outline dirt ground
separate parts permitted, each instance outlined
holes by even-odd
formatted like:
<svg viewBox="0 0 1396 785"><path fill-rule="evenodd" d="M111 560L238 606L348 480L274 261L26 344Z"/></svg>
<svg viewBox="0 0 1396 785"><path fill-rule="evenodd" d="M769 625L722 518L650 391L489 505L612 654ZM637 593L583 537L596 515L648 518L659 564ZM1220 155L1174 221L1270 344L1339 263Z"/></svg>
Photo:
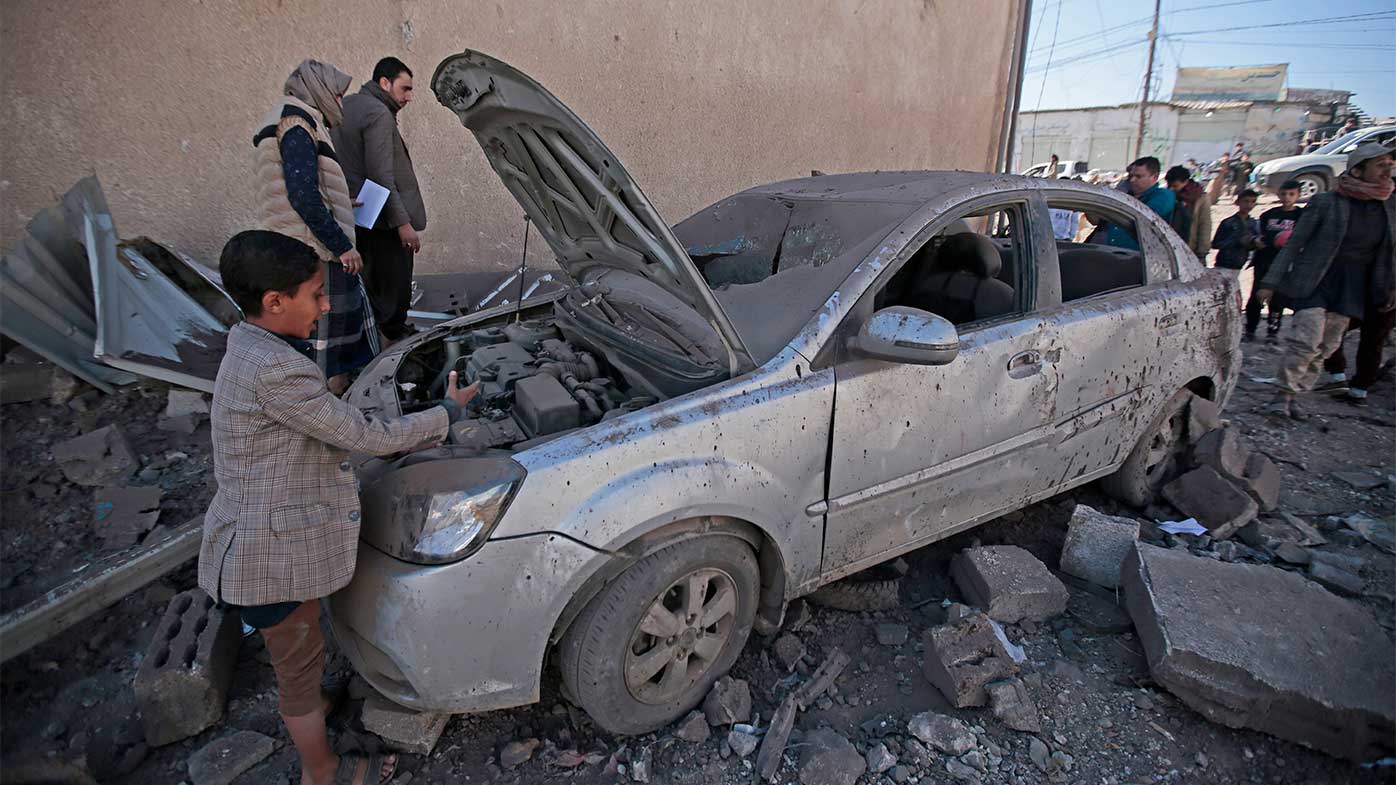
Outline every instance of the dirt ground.
<svg viewBox="0 0 1396 785"><path fill-rule="evenodd" d="M908 745L907 719L926 710L951 714L975 726L990 764L981 781L1019 785L1050 781L1029 756L1031 735L1010 730L985 709L954 710L921 674L921 632L945 620L944 602L962 599L947 574L950 557L973 542L1021 544L1055 570L1071 510L1078 501L1115 514L1136 514L1105 499L1093 486L1052 499L909 555L898 610L872 613L841 612L809 605L809 620L794 633L807 651L794 676L779 664L768 639L754 635L732 673L750 683L758 728L766 727L779 700L838 645L853 657L833 693L799 716L780 782L796 782L801 733L828 726L849 739L861 753L881 741L898 753L910 782L952 782L943 758ZM1069 613L1041 625L1008 625L1008 637L1026 649L1025 679L1041 716L1041 741L1074 761L1059 783L1289 783L1309 785L1396 782L1396 768L1367 769L1255 732L1230 729L1205 720L1151 681L1136 635L1098 624L1100 597L1073 587ZM220 724L193 738L155 749L145 747L131 685L161 614L173 593L195 585L192 563L48 642L0 666L0 744L6 764L33 758L79 762L106 784L188 783L187 759L204 744L237 730L253 730L276 739L276 751L235 782L280 785L299 782L294 752L278 719L271 671L258 636L244 638L226 715ZM65 580L101 553L92 518L93 490L69 484L48 455L54 444L106 424L120 423L147 472L141 479L164 487L160 526L177 526L200 512L211 496L207 423L189 437L156 428L166 388L147 382L106 397L88 396L88 412L43 402L5 405L0 418L5 460L0 492L0 607L10 610ZM394 782L421 785L528 783L606 784L633 781L630 760L649 760L649 782L676 785L753 782L753 760L731 754L717 728L704 743L681 742L672 727L641 737L615 738L601 732L559 697L556 675L549 673L537 706L453 718L431 756L403 755ZM1245 345L1245 373L1223 416L1280 467L1284 480L1280 507L1331 533L1342 528L1337 518L1356 512L1383 517L1396 513L1396 390L1388 371L1362 408L1316 393L1308 397L1315 416L1306 422L1276 421L1257 412L1269 399L1280 346L1262 341ZM1323 548L1363 558L1366 592L1358 599L1396 639L1396 558L1348 535ZM362 694L343 657L335 653L326 680L342 701L331 718L332 734L340 750L375 748L378 741L357 722ZM507 742L540 739L532 759L507 772L497 762ZM884 621L907 625L911 635L903 645L879 645L873 628ZM1372 490L1359 491L1332 473L1353 470L1375 471L1385 481ZM1240 560L1269 560L1264 554L1243 551ZM860 782L892 783L890 772Z"/></svg>

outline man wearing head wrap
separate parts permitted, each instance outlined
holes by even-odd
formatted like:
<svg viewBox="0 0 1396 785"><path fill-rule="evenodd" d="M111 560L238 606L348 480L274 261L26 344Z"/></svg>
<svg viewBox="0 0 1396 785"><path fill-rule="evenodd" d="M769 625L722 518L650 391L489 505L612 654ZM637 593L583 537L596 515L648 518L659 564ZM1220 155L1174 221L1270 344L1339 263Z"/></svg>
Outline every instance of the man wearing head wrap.
<svg viewBox="0 0 1396 785"><path fill-rule="evenodd" d="M1257 299L1265 303L1276 290L1285 296L1287 306L1295 311L1279 374L1281 391L1268 413L1302 419L1305 415L1294 400L1298 393L1311 389L1318 375L1320 364L1339 346L1350 319L1387 314L1396 308L1396 201L1392 177L1395 148L1374 142L1363 143L1348 155L1346 170L1339 178L1336 189L1313 198L1300 217L1288 241L1258 285Z"/></svg>
<svg viewBox="0 0 1396 785"><path fill-rule="evenodd" d="M342 122L341 101L352 79L334 66L307 58L291 73L284 85L284 96L265 118L253 139L256 156L255 175L260 228L286 234L311 246L326 264L325 287L331 310L321 318L311 344L332 391L339 395L347 387L348 373L366 365L379 350L377 332L359 274L363 262L353 243L354 225L352 196L332 144L330 130Z"/></svg>

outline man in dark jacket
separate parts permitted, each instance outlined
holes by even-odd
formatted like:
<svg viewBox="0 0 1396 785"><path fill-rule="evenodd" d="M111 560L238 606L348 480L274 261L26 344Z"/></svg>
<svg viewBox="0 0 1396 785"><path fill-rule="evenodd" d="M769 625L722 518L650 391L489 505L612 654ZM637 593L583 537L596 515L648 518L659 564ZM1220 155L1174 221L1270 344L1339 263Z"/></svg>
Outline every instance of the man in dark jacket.
<svg viewBox="0 0 1396 785"><path fill-rule="evenodd" d="M1300 419L1304 416L1294 400L1298 393L1312 388L1323 360L1337 348L1351 318L1362 318L1369 305L1381 314L1396 309L1396 199L1393 195L1392 167L1396 152L1390 147L1373 142L1361 144L1348 155L1346 170L1334 190L1312 198L1286 244L1259 285L1258 299L1264 303L1277 291L1285 296L1288 307L1295 311L1279 373L1281 392L1269 412Z"/></svg>
<svg viewBox="0 0 1396 785"><path fill-rule="evenodd" d="M396 121L397 113L413 99L413 76L411 70L398 58L388 57L377 62L370 81L364 84L358 93L343 98L343 122L334 132L335 145L352 194L358 195L366 179L388 189L387 201L372 228L356 227L356 245L364 261L364 277L379 328L389 340L400 340L415 331L406 322L410 296L414 254L422 248L419 233L426 228L426 213L412 163Z"/></svg>
<svg viewBox="0 0 1396 785"><path fill-rule="evenodd" d="M1249 260L1251 252L1259 247L1260 227L1258 221L1250 215L1257 201L1258 193L1246 188L1236 198L1237 213L1223 220L1219 226L1211 242L1211 247L1219 251L1214 265L1218 268L1237 270L1243 269Z"/></svg>

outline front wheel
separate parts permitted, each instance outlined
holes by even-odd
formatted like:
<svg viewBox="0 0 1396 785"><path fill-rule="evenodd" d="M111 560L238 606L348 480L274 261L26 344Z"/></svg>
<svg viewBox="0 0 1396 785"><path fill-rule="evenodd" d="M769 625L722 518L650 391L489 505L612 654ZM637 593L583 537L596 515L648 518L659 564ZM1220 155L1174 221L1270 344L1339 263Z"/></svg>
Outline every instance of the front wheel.
<svg viewBox="0 0 1396 785"><path fill-rule="evenodd" d="M714 682L730 669L747 641L756 614L760 573L753 550L734 536L712 535L678 542L641 558L600 591L569 628L560 647L561 676L568 694L604 729L615 734L639 734L653 731L682 717L702 700Z"/></svg>
<svg viewBox="0 0 1396 785"><path fill-rule="evenodd" d="M1186 389L1175 394L1167 403L1159 416L1134 447L1125 461L1115 473L1101 479L1101 488L1111 497L1136 508L1143 508L1152 502L1164 484L1176 476L1187 444L1184 434L1188 419L1187 405L1193 394Z"/></svg>
<svg viewBox="0 0 1396 785"><path fill-rule="evenodd" d="M1327 190L1327 181L1322 175L1315 173L1307 173L1299 175L1295 178L1300 183L1300 200L1307 201Z"/></svg>

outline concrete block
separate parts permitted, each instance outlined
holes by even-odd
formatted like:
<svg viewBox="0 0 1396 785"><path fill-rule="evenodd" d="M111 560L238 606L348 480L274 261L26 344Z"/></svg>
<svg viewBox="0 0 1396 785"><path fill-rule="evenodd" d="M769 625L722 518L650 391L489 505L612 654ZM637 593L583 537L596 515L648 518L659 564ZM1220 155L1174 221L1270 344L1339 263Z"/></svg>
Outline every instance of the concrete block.
<svg viewBox="0 0 1396 785"><path fill-rule="evenodd" d="M52 456L70 482L81 485L95 487L119 485L131 477L140 464L121 430L115 424L98 429L56 445L52 450Z"/></svg>
<svg viewBox="0 0 1396 785"><path fill-rule="evenodd" d="M241 623L236 613L216 607L212 598L198 588L177 594L170 602L156 630L133 685L137 704L141 712L147 743L154 748L195 735L216 723L223 715L241 641Z"/></svg>
<svg viewBox="0 0 1396 785"><path fill-rule="evenodd" d="M1169 503L1186 515L1197 519L1210 533L1214 540L1226 539L1256 517L1259 507L1250 496L1209 466L1204 466L1181 476L1164 486L1162 493Z"/></svg>
<svg viewBox="0 0 1396 785"><path fill-rule="evenodd" d="M188 769L193 785L230 785L245 772L272 754L275 748L274 740L262 734L245 729L211 741L192 755L188 761Z"/></svg>
<svg viewBox="0 0 1396 785"><path fill-rule="evenodd" d="M1126 600L1155 680L1209 720L1232 727L1250 728L1356 761L1370 761L1396 752L1396 668L1389 638L1368 611L1293 573L1265 565L1229 564L1180 551L1139 544L1126 562L1122 575Z"/></svg>
<svg viewBox="0 0 1396 785"><path fill-rule="evenodd" d="M1086 505L1077 505L1068 524L1068 530L1061 556L1061 568L1063 572L1108 588L1117 588L1119 581L1120 568L1139 536L1139 523L1132 519L1105 515Z"/></svg>
<svg viewBox="0 0 1396 785"><path fill-rule="evenodd" d="M1258 453L1252 453L1247 460L1243 484L1248 493L1256 500L1260 510L1265 511L1274 510L1278 503L1281 486L1281 477L1278 467L1267 457Z"/></svg>
<svg viewBox="0 0 1396 785"><path fill-rule="evenodd" d="M1229 429L1221 429L1209 432L1202 437L1193 448L1193 460L1197 466L1208 466L1214 469L1228 479L1238 481L1244 478L1249 452L1242 443L1240 435L1236 431Z"/></svg>
<svg viewBox="0 0 1396 785"><path fill-rule="evenodd" d="M1023 619L1044 620L1060 614L1065 610L1068 594L1061 582L1038 560L1027 551L1017 546L990 546L968 549L954 556L951 566L951 575L968 600L974 605L985 610L991 618L1007 623L1015 623Z"/></svg>
<svg viewBox="0 0 1396 785"><path fill-rule="evenodd" d="M375 693L365 700L362 712L362 722L365 729L383 739L389 747L399 751L422 755L429 755L440 737L451 715L443 713L419 712L398 705Z"/></svg>
<svg viewBox="0 0 1396 785"><path fill-rule="evenodd" d="M1195 443L1208 433L1223 428L1220 407L1215 403L1199 396L1194 395L1189 398L1187 435L1190 443Z"/></svg>
<svg viewBox="0 0 1396 785"><path fill-rule="evenodd" d="M985 687L988 683L1015 675L1019 670L987 615L981 612L930 629L924 633L924 654L923 674L955 707L984 706L989 701Z"/></svg>

